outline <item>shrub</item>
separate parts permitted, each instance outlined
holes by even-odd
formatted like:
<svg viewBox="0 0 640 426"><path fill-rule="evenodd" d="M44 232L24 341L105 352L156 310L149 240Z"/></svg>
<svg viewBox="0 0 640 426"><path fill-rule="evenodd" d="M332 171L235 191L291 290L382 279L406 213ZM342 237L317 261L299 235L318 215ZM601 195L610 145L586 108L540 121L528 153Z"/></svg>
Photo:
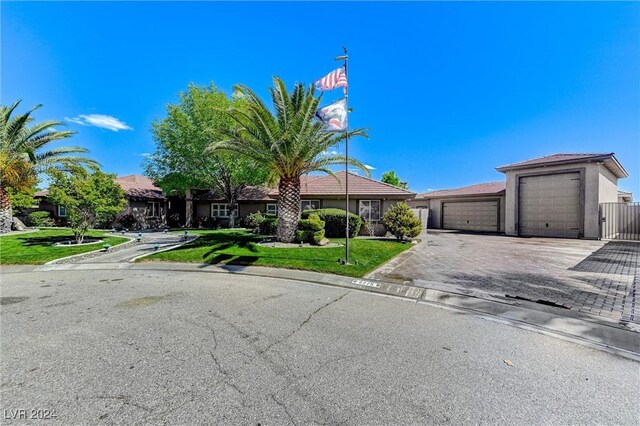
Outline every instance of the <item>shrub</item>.
<svg viewBox="0 0 640 426"><path fill-rule="evenodd" d="M54 221L51 217L50 212L46 211L35 211L28 214L29 221L33 226L40 227L50 227L55 225Z"/></svg>
<svg viewBox="0 0 640 426"><path fill-rule="evenodd" d="M130 212L126 212L118 215L115 220L116 224L120 227L125 229L132 230L141 228L138 219Z"/></svg>
<svg viewBox="0 0 640 426"><path fill-rule="evenodd" d="M325 222L321 220L317 214L310 214L307 219L300 219L298 222L298 229L296 232L296 240L302 243L307 242L316 245L321 245L325 239Z"/></svg>
<svg viewBox="0 0 640 426"><path fill-rule="evenodd" d="M383 216L382 222L386 229L401 241L408 237L411 238L418 236L422 230L422 226L420 221L405 202L400 202L390 208Z"/></svg>
<svg viewBox="0 0 640 426"><path fill-rule="evenodd" d="M246 221L248 227L252 227L254 233L262 235L275 235L277 230L278 220L277 215L268 214L264 214L260 212L256 212L248 215Z"/></svg>
<svg viewBox="0 0 640 426"><path fill-rule="evenodd" d="M345 210L333 208L327 208L329 209L307 210L301 213L301 218L306 219L312 214L317 214L321 220L325 222L325 228L326 237L331 238L344 238L345 234L346 218L346 214ZM351 239L358 235L362 224L362 220L359 216L349 212L349 235Z"/></svg>

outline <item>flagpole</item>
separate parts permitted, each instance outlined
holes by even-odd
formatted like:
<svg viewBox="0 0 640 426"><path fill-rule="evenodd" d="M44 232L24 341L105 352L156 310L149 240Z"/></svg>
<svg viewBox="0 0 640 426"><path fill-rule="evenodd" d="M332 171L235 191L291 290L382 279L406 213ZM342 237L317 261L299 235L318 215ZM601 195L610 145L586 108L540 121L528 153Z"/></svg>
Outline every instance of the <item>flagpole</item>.
<svg viewBox="0 0 640 426"><path fill-rule="evenodd" d="M345 135L345 174L346 212L345 255L345 265L349 265L349 212L349 193L348 189L349 171L349 123L348 114L349 110L348 105L348 84L344 88L346 115L347 115ZM348 83L348 55L347 48L343 46L344 54L344 58L345 76Z"/></svg>

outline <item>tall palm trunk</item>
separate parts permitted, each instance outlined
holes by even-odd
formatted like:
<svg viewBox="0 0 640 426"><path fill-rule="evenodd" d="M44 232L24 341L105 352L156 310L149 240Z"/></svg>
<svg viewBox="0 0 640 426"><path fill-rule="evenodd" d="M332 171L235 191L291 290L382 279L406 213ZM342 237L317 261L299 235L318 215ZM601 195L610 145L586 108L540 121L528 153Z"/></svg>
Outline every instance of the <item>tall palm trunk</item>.
<svg viewBox="0 0 640 426"><path fill-rule="evenodd" d="M4 187L0 187L0 234L5 233L11 231L12 219L12 208L10 199L6 190Z"/></svg>
<svg viewBox="0 0 640 426"><path fill-rule="evenodd" d="M279 182L278 209L279 221L278 219L277 236L278 240L282 242L293 242L295 238L295 232L297 228L297 223L300 216L300 177L286 179L281 178Z"/></svg>

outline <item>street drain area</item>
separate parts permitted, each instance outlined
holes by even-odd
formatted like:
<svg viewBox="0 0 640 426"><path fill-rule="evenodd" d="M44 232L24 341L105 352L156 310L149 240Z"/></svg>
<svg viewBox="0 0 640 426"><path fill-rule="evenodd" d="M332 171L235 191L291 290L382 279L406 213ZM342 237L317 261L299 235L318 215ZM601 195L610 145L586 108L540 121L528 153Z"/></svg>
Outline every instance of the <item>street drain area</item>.
<svg viewBox="0 0 640 426"><path fill-rule="evenodd" d="M571 305L563 304L547 300L541 299L537 299L529 298L517 295L505 294L505 297L512 299L519 300L523 300L543 305L555 307L565 309L571 309Z"/></svg>

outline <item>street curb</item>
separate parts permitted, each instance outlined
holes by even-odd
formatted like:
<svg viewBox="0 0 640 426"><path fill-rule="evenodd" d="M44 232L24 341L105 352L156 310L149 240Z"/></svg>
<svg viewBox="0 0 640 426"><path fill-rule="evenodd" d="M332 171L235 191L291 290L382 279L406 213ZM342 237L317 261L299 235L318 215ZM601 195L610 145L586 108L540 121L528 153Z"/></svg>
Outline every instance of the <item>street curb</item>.
<svg viewBox="0 0 640 426"><path fill-rule="evenodd" d="M289 280L349 289L377 294L435 306L477 316L481 318L553 336L640 362L640 333L597 321L592 318L576 313L570 317L556 314L558 308L522 301L508 301L497 298L491 300L471 294L462 294L446 291L387 282L373 279L356 278L298 270L251 266L158 262L132 263L115 263L59 264L12 268L2 267L4 273L86 270L148 270L182 272L200 272L254 276Z"/></svg>

